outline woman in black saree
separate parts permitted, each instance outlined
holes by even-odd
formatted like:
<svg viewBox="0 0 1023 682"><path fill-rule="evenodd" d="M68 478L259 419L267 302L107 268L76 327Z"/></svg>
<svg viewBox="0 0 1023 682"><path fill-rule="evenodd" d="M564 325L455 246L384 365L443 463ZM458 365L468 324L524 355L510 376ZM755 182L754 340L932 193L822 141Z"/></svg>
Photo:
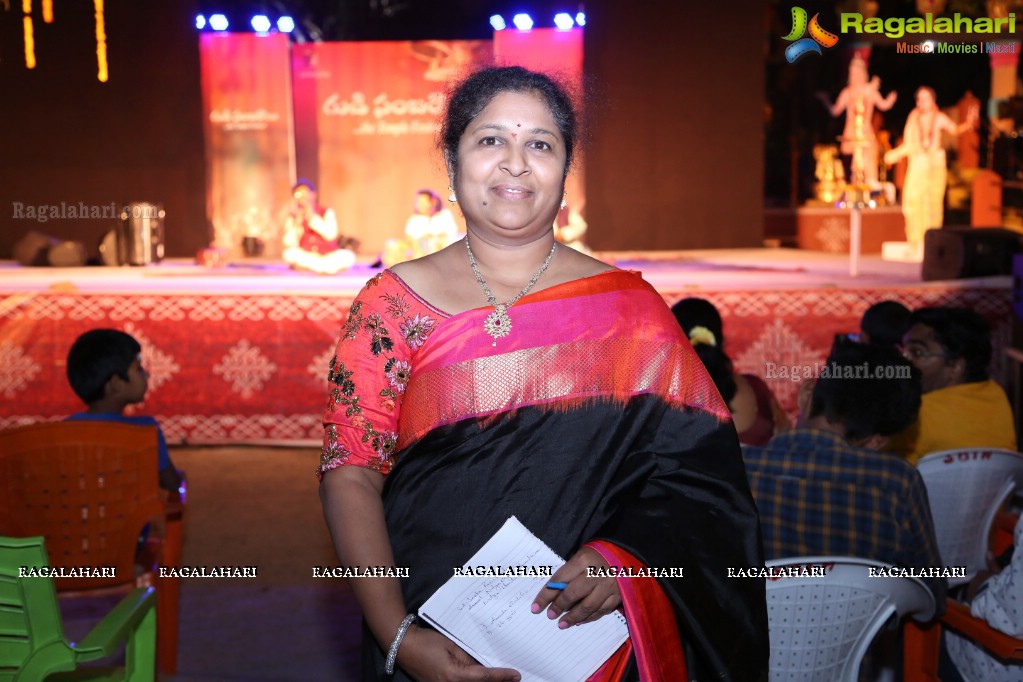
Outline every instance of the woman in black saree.
<svg viewBox="0 0 1023 682"><path fill-rule="evenodd" d="M542 589L533 602L534 617L557 619L565 626L588 623L620 608L628 621L630 640L590 680L766 680L768 642L763 580L726 578L728 568L762 565L758 520L728 411L664 301L639 275L609 266L555 242L552 230L575 145L576 121L567 93L547 76L516 67L494 67L473 73L452 92L440 135L453 193L466 219L467 237L435 254L396 266L371 279L351 307L329 370L330 391L321 467L321 498L340 561L344 566L408 566L408 578L353 579L350 583L365 616L364 679L420 680L519 680L518 671L483 667L441 634L409 617L513 515L567 561L552 580L569 584L565 590ZM683 577L651 578L588 576L585 568L676 568Z"/></svg>

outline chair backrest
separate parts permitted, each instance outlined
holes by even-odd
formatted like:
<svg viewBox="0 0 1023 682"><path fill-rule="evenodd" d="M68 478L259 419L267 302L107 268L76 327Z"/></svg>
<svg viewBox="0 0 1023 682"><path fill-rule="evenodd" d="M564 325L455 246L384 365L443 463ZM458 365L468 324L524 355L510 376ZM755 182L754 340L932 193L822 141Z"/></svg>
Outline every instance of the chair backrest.
<svg viewBox="0 0 1023 682"><path fill-rule="evenodd" d="M42 537L20 538L0 537L0 642L0 681L15 680L29 667L37 672L71 671L75 667L73 654L64 640L62 623L55 591L52 580L35 577L20 577L20 569L24 567L36 568L49 566Z"/></svg>
<svg viewBox="0 0 1023 682"><path fill-rule="evenodd" d="M900 617L910 615L921 621L931 620L935 612L935 598L921 580L905 577L872 577L869 569L886 567L879 562L847 557L798 557L767 562L767 567L778 575L767 578L767 595L771 652L770 661L770 679L774 682L855 682L862 658L875 635L894 612Z"/></svg>
<svg viewBox="0 0 1023 682"><path fill-rule="evenodd" d="M945 566L966 566L966 577L951 578L948 585L953 586L967 582L980 570L986 568L986 556L990 533L996 512L1013 490L1023 485L1023 455L1009 450L977 448L968 448L931 453L920 459L917 466L926 486L940 554Z"/></svg>
<svg viewBox="0 0 1023 682"><path fill-rule="evenodd" d="M112 577L58 577L53 580L58 590L95 589L135 583L134 563L138 537L146 523L163 515L164 505L158 481L157 433L155 428L96 421L46 422L0 432L0 533L10 536L43 536L54 567L114 568Z"/></svg>

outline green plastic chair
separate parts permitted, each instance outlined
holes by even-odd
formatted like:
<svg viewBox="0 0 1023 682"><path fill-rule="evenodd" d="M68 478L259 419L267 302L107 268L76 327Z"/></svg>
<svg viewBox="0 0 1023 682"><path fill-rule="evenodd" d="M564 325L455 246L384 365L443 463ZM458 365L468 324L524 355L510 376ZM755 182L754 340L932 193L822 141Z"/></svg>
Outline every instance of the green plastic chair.
<svg viewBox="0 0 1023 682"><path fill-rule="evenodd" d="M96 680L138 682L153 682L155 675L156 632L155 594L153 588L139 588L124 597L81 642L69 644L65 638L55 589L51 578L19 576L19 569L49 567L43 537L16 538L0 537L0 682L53 682L69 680ZM81 663L109 657L117 653L122 644L126 644L124 668L80 666Z"/></svg>

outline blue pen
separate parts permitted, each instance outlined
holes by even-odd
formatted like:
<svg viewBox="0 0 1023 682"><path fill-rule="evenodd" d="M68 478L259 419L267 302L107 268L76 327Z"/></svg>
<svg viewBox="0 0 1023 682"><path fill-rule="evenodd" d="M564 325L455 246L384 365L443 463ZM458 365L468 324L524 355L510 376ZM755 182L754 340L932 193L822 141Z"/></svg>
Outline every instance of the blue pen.
<svg viewBox="0 0 1023 682"><path fill-rule="evenodd" d="M550 582L545 586L549 589L559 590L563 590L567 588L568 584L567 582Z"/></svg>

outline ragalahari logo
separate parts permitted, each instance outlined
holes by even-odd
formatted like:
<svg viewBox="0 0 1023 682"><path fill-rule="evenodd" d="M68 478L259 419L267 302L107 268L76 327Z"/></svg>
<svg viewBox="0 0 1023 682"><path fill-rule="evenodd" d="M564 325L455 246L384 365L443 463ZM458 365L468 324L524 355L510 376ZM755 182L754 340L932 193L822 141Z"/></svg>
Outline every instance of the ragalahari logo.
<svg viewBox="0 0 1023 682"><path fill-rule="evenodd" d="M803 8L793 6L792 11L792 27L790 33L782 39L789 41L795 41L785 49L786 60L790 63L794 63L808 53L813 52L822 54L821 47L830 48L837 44L838 36L827 31L821 27L818 21L819 14L815 14L811 20L807 22L807 12ZM810 37L803 37L808 29Z"/></svg>

